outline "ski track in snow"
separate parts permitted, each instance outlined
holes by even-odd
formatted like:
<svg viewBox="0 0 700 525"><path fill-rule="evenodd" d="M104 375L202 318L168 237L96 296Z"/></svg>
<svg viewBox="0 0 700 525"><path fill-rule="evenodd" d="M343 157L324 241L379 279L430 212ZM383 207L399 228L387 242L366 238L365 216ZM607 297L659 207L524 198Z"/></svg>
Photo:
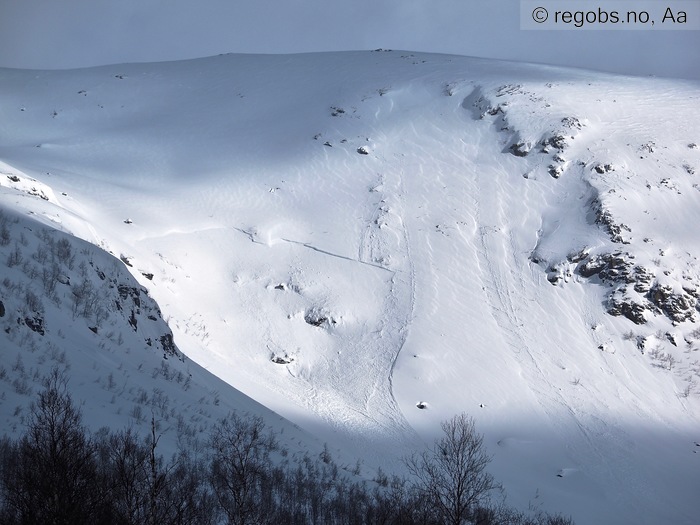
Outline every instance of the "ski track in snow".
<svg viewBox="0 0 700 525"><path fill-rule="evenodd" d="M411 248L411 241L408 229L404 221L405 213L400 201L405 197L405 189L401 170L399 170L396 195L399 200L396 213L396 217L399 223L400 238L403 245L403 259L407 267L403 273L393 275L392 282L392 304L388 305L390 311L404 312L399 316L389 316L397 320L397 325L392 331L398 335L399 339L398 347L394 349L392 356L390 348L391 362L388 372L388 386L391 398L390 409L393 413L394 426L405 433L410 427L405 419L401 415L399 404L395 396L393 384L393 377L397 361L410 335L410 326L414 316L416 307L415 284L415 268ZM400 278L405 275L406 282Z"/></svg>
<svg viewBox="0 0 700 525"><path fill-rule="evenodd" d="M372 414L380 412L389 422L389 428L397 440L404 441L410 428L402 414L395 396L393 386L393 376L395 364L409 335L410 324L415 306L414 273L410 241L404 219L402 202L405 197L405 192L400 175L392 177L381 177L377 187L392 188L385 193L385 189L375 191L379 203L373 206L362 232L358 249L358 257L363 263L376 266L373 261L386 261L389 256L388 263L393 269L381 267L392 272L390 289L384 305L385 319L373 345L376 346L388 365L383 366L380 374L386 374L385 378L375 385L366 400L364 414L373 418ZM388 247L392 237L397 237L399 242L399 252L394 252Z"/></svg>
<svg viewBox="0 0 700 525"><path fill-rule="evenodd" d="M509 173L480 173L474 175L474 206L478 231L478 245L476 249L482 286L488 298L487 303L504 339L504 343L520 365L521 372L550 425L559 432L563 442L569 438L566 430L573 424L584 438L584 442L578 441L576 449L566 447L574 461L586 463L577 463L575 468L598 478L615 480L614 485L627 483L642 500L652 496L646 486L621 467L622 463L612 461L599 450L604 436L609 456L612 436L607 423L591 413L581 414L561 392L560 388L549 380L549 374L540 365L540 359L551 359L535 349L542 346L542 341L532 337L539 332L525 328L525 322L518 311L526 305L537 305L541 299L530 294L531 287L524 286L523 280L532 274L524 264L524 253L518 246L509 225L514 219L506 214L511 207L508 202L514 192L506 189L498 181L508 180ZM630 442L623 443L616 438L612 438L621 453ZM579 449L585 444L585 453ZM570 423L561 419L568 418Z"/></svg>

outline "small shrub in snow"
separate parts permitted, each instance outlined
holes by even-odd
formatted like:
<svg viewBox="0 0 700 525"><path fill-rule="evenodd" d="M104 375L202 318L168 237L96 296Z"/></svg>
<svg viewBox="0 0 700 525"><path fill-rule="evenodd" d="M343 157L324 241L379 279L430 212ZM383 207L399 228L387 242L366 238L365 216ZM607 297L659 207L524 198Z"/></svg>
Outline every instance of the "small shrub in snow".
<svg viewBox="0 0 700 525"><path fill-rule="evenodd" d="M145 421L143 411L143 409L141 405L134 405L131 410L129 414L137 423L141 423L141 422Z"/></svg>
<svg viewBox="0 0 700 525"><path fill-rule="evenodd" d="M18 243L16 241L14 247L8 256L6 265L10 268L14 267L22 263L23 259L22 252Z"/></svg>
<svg viewBox="0 0 700 525"><path fill-rule="evenodd" d="M59 240L56 244L56 256L60 262L66 265L70 269L72 269L74 258L71 243L66 239L64 238Z"/></svg>
<svg viewBox="0 0 700 525"><path fill-rule="evenodd" d="M21 354L18 354L14 363L12 367L13 372L18 372L22 375L24 375L25 371L24 363L22 359Z"/></svg>
<svg viewBox="0 0 700 525"><path fill-rule="evenodd" d="M0 246L8 246L11 240L11 235L9 230L6 224L2 222L0 222Z"/></svg>
<svg viewBox="0 0 700 525"><path fill-rule="evenodd" d="M20 395L31 395L32 390L27 380L23 377L18 377L13 380L12 385L16 393Z"/></svg>
<svg viewBox="0 0 700 525"><path fill-rule="evenodd" d="M39 313L44 313L44 307L42 302L38 296L31 290L26 290L25 295L25 307L28 312Z"/></svg>
<svg viewBox="0 0 700 525"><path fill-rule="evenodd" d="M485 469L492 459L483 448L483 436L477 433L473 419L462 413L441 425L445 436L435 441L433 447L419 455L414 455L406 460L406 465L410 473L415 477L417 489L425 501L430 503L440 523L458 525L472 520L477 510L490 506L491 495L500 490L500 486Z"/></svg>

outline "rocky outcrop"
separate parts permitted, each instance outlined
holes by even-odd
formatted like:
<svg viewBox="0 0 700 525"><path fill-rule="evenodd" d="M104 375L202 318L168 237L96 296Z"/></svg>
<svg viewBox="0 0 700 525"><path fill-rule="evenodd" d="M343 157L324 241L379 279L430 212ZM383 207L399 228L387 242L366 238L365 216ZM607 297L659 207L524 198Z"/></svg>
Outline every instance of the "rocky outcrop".
<svg viewBox="0 0 700 525"><path fill-rule="evenodd" d="M632 232L631 228L625 224L616 222L610 210L605 208L599 199L594 199L591 205L595 215L595 223L601 226L608 234L613 243L629 244L630 242L628 234Z"/></svg>
<svg viewBox="0 0 700 525"><path fill-rule="evenodd" d="M336 324L336 320L329 314L322 309L317 307L312 307L305 312L304 317L305 322L310 325L317 327L329 327Z"/></svg>
<svg viewBox="0 0 700 525"><path fill-rule="evenodd" d="M625 317L637 324L645 324L651 315L664 315L674 323L696 320L699 306L697 288L687 283L681 290L669 284L663 284L658 281L653 270L635 262L635 257L627 252L618 251L588 256L581 260L575 270L576 274L588 279L595 278L611 287L606 304L607 312L612 315Z"/></svg>
<svg viewBox="0 0 700 525"><path fill-rule="evenodd" d="M697 298L683 291L677 292L669 285L664 285L657 283L649 291L648 295L652 303L664 313L668 317L677 323L695 320L697 311Z"/></svg>
<svg viewBox="0 0 700 525"><path fill-rule="evenodd" d="M617 288L610 294L606 304L606 309L609 314L615 316L624 316L636 324L645 324L647 321L647 315L652 309L649 302L630 293L630 290L624 286Z"/></svg>

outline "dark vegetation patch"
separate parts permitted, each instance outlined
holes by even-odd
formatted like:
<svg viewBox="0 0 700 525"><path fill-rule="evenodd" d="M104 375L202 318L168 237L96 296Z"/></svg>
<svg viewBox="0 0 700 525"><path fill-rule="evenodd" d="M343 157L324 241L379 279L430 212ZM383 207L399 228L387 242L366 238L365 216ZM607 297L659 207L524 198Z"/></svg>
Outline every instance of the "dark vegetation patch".
<svg viewBox="0 0 700 525"><path fill-rule="evenodd" d="M281 523L288 525L335 524L374 525L382 524L421 525L476 523L483 525L573 525L572 519L531 509L526 514L504 505L501 496L502 489L486 469L492 459L483 448L483 436L477 433L472 419L463 414L443 423L443 435L430 447L404 460L410 477L387 476L380 468L372 480L361 477L361 462L353 468L336 464L327 446L319 455L292 455L279 444L279 436L270 430L259 417L233 412L215 423L196 453L184 448L168 459L160 453L161 423L152 414L150 430L144 437L131 428L119 430L104 428L92 434L82 423L82 414L69 395L65 376L56 370L44 379L44 387L31 407L25 433L17 439L0 438L0 517L3 523L110 524L211 525L224 523L245 524Z"/></svg>

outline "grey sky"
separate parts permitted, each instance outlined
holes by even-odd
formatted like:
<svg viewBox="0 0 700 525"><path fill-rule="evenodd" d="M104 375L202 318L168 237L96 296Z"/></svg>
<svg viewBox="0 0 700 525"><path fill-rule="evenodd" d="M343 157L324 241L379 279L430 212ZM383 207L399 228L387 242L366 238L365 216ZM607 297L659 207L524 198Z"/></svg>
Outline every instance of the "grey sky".
<svg viewBox="0 0 700 525"><path fill-rule="evenodd" d="M509 0L0 0L0 66L28 68L67 68L125 62L171 60L206 56L229 52L250 53L278 53L383 48L440 52L590 68L625 73L700 78L700 31L520 31L519 26L519 0ZM567 0L569 5L584 9L596 3L591 0Z"/></svg>

